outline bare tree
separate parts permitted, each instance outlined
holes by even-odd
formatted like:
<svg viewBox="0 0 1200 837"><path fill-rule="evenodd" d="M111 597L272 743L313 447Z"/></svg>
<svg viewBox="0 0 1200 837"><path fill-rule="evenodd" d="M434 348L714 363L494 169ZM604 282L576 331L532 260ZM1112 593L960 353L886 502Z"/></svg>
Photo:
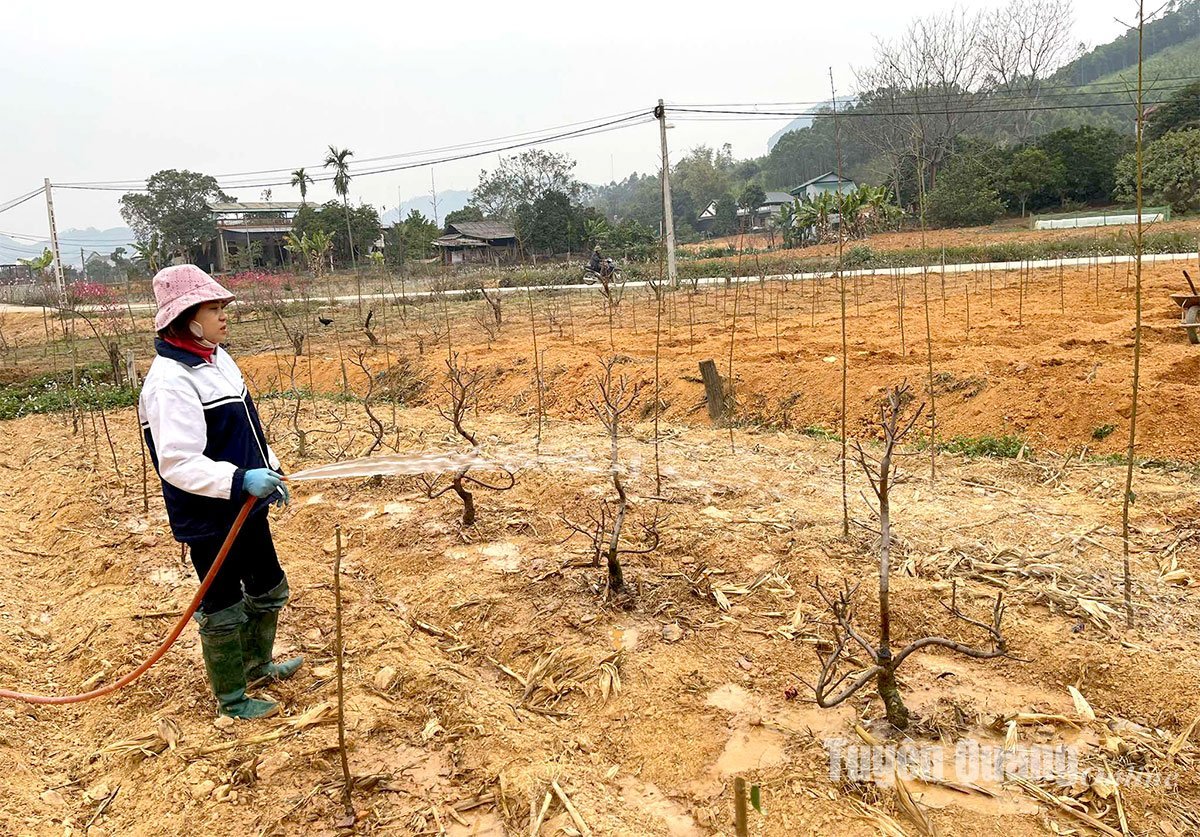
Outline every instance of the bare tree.
<svg viewBox="0 0 1200 837"><path fill-rule="evenodd" d="M362 399L362 403L370 424L373 440L371 445L359 455L368 457L382 446L385 430L384 425L373 412L373 404L376 378L368 366L365 359L366 354L364 350L357 350L353 362L363 373L367 382L367 388Z"/></svg>
<svg viewBox="0 0 1200 837"><path fill-rule="evenodd" d="M479 286L480 293L490 308L491 316L495 326L495 331L498 333L502 324L502 312L501 295L497 289L489 293L488 289L481 282Z"/></svg>
<svg viewBox="0 0 1200 837"><path fill-rule="evenodd" d="M657 549L660 541L659 531L662 520L657 511L650 521L642 523L644 547L636 548L621 548L621 537L629 505L627 492L622 482L618 443L622 418L635 404L640 393L640 384L629 382L625 375L613 376L618 359L614 356L601 360L602 373L596 379L598 398L590 403L590 407L607 430L610 441L610 471L616 495L615 501L602 500L598 511L588 512L589 524L576 523L564 511L562 518L569 529L590 539L593 547L593 564L598 566L603 556L607 567L606 594L611 596L625 591L625 584L620 559L621 554L644 554Z"/></svg>
<svg viewBox="0 0 1200 837"><path fill-rule="evenodd" d="M879 525L879 641L873 646L854 625L854 598L859 586L847 583L838 591L828 591L817 578L814 586L833 616L833 642L816 646L820 667L814 687L817 704L825 709L841 704L873 680L884 705L888 721L898 729L905 729L909 722L909 713L900 696L896 681L896 671L909 655L923 648L939 646L973 658L992 658L1006 655L1006 648L1001 626L1004 609L1002 594L997 594L990 624L968 617L958 609L956 586L952 588L951 603L943 605L954 617L986 632L991 648L975 648L948 638L932 636L913 641L893 655L890 625L889 578L891 540L890 489L905 480L895 469L896 447L919 420L924 408L923 403L907 419L902 415L913 396L907 383L889 390L886 404L880 407L879 425L884 437L883 454L878 460L869 456L859 443L855 442L856 456L877 500ZM864 668L856 658L856 648L865 652L868 661Z"/></svg>
<svg viewBox="0 0 1200 837"><path fill-rule="evenodd" d="M371 327L372 319L373 321L374 310L370 309L364 323L364 332L371 346L377 346L379 342L377 337Z"/></svg>
<svg viewBox="0 0 1200 837"><path fill-rule="evenodd" d="M448 407L438 407L439 414L451 424L455 432L475 449L478 445L476 435L465 428L464 421L470 406L476 402L482 378L479 370L464 371L459 365L457 353L453 353L447 360L447 376L443 384L443 391L448 400ZM473 492L467 486L472 486L497 491L510 490L515 484L515 475L509 471L502 471L508 483L491 484L469 475L470 465L461 468L453 474L448 485L441 486L442 474L432 477L424 476L417 478L429 499L434 499L452 491L459 497L463 504L462 526L473 526L477 518Z"/></svg>
<svg viewBox="0 0 1200 837"><path fill-rule="evenodd" d="M943 161L952 153L956 138L981 124L989 115L983 112L981 91L987 78L980 48L981 17L962 8L915 19L901 37L893 41L877 40L873 65L855 72L860 87L881 117L865 137L893 159L893 169L898 172L903 158L911 152L913 135L918 135L930 165L929 177L931 185Z"/></svg>
<svg viewBox="0 0 1200 837"><path fill-rule="evenodd" d="M1012 0L985 14L982 20L979 41L979 50L991 90L1004 96L1012 112L1012 128L1016 141L1023 143L1029 139L1042 94L1043 83L1048 76L1071 57L1072 3L1068 0Z"/></svg>

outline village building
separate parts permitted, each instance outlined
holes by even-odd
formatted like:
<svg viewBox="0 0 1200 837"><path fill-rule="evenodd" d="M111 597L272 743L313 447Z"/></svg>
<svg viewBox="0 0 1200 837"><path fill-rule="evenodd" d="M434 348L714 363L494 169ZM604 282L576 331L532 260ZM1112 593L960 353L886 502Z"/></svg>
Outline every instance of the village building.
<svg viewBox="0 0 1200 837"><path fill-rule="evenodd" d="M446 233L433 241L432 245L440 250L444 265L473 264L500 264L517 260L519 247L514 228L503 222L486 220L482 221L465 221L448 224Z"/></svg>
<svg viewBox="0 0 1200 837"><path fill-rule="evenodd" d="M846 194L853 191L857 188L855 183L848 178L840 177L832 170L809 180L790 190L790 195L803 201L811 201L816 199L818 195L829 192Z"/></svg>
<svg viewBox="0 0 1200 837"><path fill-rule="evenodd" d="M235 257L247 251L254 252L256 265L271 267L284 266L288 261L288 254L285 248L287 234L291 231L296 216L303 204L299 202L215 202L209 205L217 230L214 246L210 250L215 258L216 272L227 272L236 261L246 262Z"/></svg>

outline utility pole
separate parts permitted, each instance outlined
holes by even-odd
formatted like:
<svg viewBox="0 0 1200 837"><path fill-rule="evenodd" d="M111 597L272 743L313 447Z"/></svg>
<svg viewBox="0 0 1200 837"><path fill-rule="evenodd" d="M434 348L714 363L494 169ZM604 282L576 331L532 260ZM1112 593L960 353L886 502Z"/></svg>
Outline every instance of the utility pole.
<svg viewBox="0 0 1200 837"><path fill-rule="evenodd" d="M654 113L659 122L662 163L662 189L663 211L666 239L667 263L667 278L669 286L674 288L678 286L675 248L675 237L673 221L673 212L669 178L669 159L666 132L667 127L664 101L660 98Z"/></svg>
<svg viewBox="0 0 1200 837"><path fill-rule="evenodd" d="M50 178L44 178L44 189L47 206L56 289L58 294L60 307L65 308L65 298L64 275L58 241Z"/></svg>
<svg viewBox="0 0 1200 837"><path fill-rule="evenodd" d="M86 259L83 246L80 248L81 262L81 268L82 274L84 281L88 280L86 265Z"/></svg>

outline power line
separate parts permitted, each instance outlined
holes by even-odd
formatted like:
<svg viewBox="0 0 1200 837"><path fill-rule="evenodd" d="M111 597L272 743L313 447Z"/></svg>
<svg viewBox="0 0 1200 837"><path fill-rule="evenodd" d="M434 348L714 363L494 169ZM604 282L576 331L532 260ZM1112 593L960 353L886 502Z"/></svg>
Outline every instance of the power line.
<svg viewBox="0 0 1200 837"><path fill-rule="evenodd" d="M606 120L635 115L643 111L628 111L619 113L523 132L464 143L366 158L360 158L355 161L357 164L413 157L459 150L536 135ZM269 174L285 173L289 175L300 168L311 168L319 170L325 166L322 162L308 165L213 175L218 180ZM96 181L70 182L54 185L69 186L81 186L104 185L113 186L125 184L145 184L145 179L132 178Z"/></svg>
<svg viewBox="0 0 1200 837"><path fill-rule="evenodd" d="M44 187L40 187L27 194L11 200L0 208L0 213L13 209L17 207L40 194L44 193Z"/></svg>
<svg viewBox="0 0 1200 837"><path fill-rule="evenodd" d="M1046 95L1045 91L1063 90L1074 91L1081 96L1123 92L1130 83L1121 79L1107 82L1094 82L1083 84L1037 85L1026 91L1011 89L998 89L982 91L966 92L962 94L990 98L1040 98ZM774 107L795 106L829 106L829 99L764 102L670 103L669 108L716 107L739 107L762 106ZM1147 85L1166 83L1182 87L1190 83L1200 82L1200 76L1176 76L1149 79ZM863 95L873 91L868 90L848 95L848 100L839 104L838 113L857 106ZM916 101L925 98L935 98L936 94L920 94L905 92L895 96L897 101ZM1116 90L1089 89L1097 87L1116 87ZM1070 95L1065 93L1050 94L1055 97Z"/></svg>
<svg viewBox="0 0 1200 837"><path fill-rule="evenodd" d="M117 246L132 241L129 237L108 239L65 237L60 235L59 240L60 244L68 244L90 246L105 246L110 245ZM48 234L35 234L11 232L0 230L0 236L4 236L14 240L21 245L23 240L34 243L49 241Z"/></svg>
<svg viewBox="0 0 1200 837"><path fill-rule="evenodd" d="M1046 105L1031 105L1020 107L986 108L963 108L957 105L953 108L936 108L919 111L898 110L894 109L862 111L838 111L839 115L848 117L873 118L903 116L914 116L932 118L948 115L965 115L1027 112L1108 108L1134 105L1128 101L1078 104ZM832 115L830 110L816 111L771 111L726 109L676 108L667 108L675 117L683 120L702 121L686 115L717 116L764 118L807 117L828 117ZM1142 102L1144 106L1167 104L1168 100ZM741 121L736 118L727 121Z"/></svg>
<svg viewBox="0 0 1200 837"><path fill-rule="evenodd" d="M402 152L357 160L361 163L413 158L450 151L456 151L489 146L482 150L427 160L422 160L401 166L366 169L351 173L356 177L435 165L578 136L600 133L612 127L624 127L637 121L652 117L650 111L643 109L624 112L607 117L585 120L494 138L416 151ZM283 185L290 185L290 174L298 167L291 167L217 176L218 184L224 189L239 189ZM55 188L124 191L137 191L146 184L146 179L129 179L54 183ZM288 178L261 182L234 182L228 178L285 172ZM319 173L311 177L313 182L331 182L335 175L331 173ZM495 143L504 142L512 139L521 139L517 142L496 147Z"/></svg>

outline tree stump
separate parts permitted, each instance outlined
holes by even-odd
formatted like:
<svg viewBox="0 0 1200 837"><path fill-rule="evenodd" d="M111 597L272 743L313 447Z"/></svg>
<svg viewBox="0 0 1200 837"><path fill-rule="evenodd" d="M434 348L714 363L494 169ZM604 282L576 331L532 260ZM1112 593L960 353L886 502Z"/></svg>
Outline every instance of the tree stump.
<svg viewBox="0 0 1200 837"><path fill-rule="evenodd" d="M714 423L719 422L723 419L725 412L725 392L724 385L714 360L708 359L700 362L699 367L705 390L708 411L710 418Z"/></svg>

